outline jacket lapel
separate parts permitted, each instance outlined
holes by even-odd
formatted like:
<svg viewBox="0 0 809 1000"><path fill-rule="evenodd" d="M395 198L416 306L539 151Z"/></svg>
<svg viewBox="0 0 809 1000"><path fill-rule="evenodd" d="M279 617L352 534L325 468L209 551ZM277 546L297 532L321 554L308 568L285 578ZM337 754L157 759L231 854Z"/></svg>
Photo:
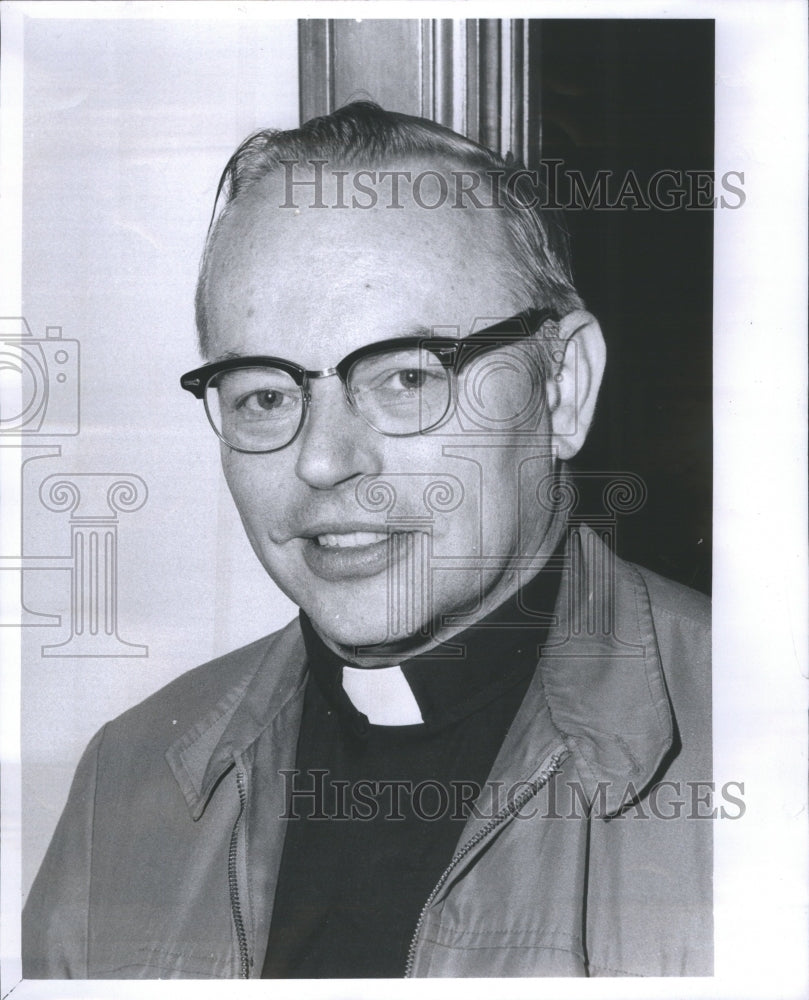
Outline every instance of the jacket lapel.
<svg viewBox="0 0 809 1000"><path fill-rule="evenodd" d="M588 800L612 815L627 804L627 793L642 792L649 784L672 743L672 717L663 677L647 591L636 569L615 557L589 528L575 528L568 541L553 625L537 670L458 843L465 867L489 842L485 829L490 826L499 833L511 820L508 816L496 826L491 821L513 798L533 785L541 785L568 758L564 771L574 770Z"/></svg>

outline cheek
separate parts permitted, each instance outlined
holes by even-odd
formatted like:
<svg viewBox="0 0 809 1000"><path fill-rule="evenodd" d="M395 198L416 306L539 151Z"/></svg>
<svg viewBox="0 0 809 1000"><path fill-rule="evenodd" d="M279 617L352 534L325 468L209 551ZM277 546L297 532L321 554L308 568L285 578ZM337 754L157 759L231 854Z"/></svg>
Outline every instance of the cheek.
<svg viewBox="0 0 809 1000"><path fill-rule="evenodd" d="M284 500L286 478L278 467L277 461L270 465L269 456L246 455L223 448L222 457L222 467L230 492L247 534L257 553L259 546L266 546L268 540L277 529L281 520L280 516L286 507Z"/></svg>
<svg viewBox="0 0 809 1000"><path fill-rule="evenodd" d="M243 460L247 458L223 446L221 454L221 462L224 475L233 500L243 520L247 521L251 518L253 503L257 492L252 481L252 466Z"/></svg>
<svg viewBox="0 0 809 1000"><path fill-rule="evenodd" d="M535 547L535 540L544 530L550 518L549 514L541 505L538 499L539 486L552 471L553 463L549 439L543 435L503 435L491 449L481 449L488 459L481 464L480 472L481 512L481 534L484 552L506 556L513 553L526 554Z"/></svg>
<svg viewBox="0 0 809 1000"><path fill-rule="evenodd" d="M441 457L445 471L445 476L425 477L432 480L434 503L441 504L446 498L452 510L435 510L433 552L436 557L464 557L480 555L509 555L515 550L518 532L521 468L526 463L533 465L526 447L512 446L512 438L490 436L484 445L479 434L468 445L462 436L444 439L448 454ZM443 480L449 481L449 487L445 492L440 489ZM413 489L414 502L417 495L428 491ZM412 481L414 488L421 485L414 476ZM441 468L440 464L425 468Z"/></svg>

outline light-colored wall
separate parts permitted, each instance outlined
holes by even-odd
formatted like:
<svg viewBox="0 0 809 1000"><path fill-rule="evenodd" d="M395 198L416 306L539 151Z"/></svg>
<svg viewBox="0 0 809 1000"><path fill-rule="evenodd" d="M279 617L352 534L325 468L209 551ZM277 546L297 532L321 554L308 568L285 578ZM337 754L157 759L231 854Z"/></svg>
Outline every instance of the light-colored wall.
<svg viewBox="0 0 809 1000"><path fill-rule="evenodd" d="M25 573L25 602L33 611L62 615L62 626L24 628L22 686L23 822L23 891L27 892L66 797L73 770L84 745L102 723L191 667L281 626L295 611L264 575L245 540L219 471L218 448L198 403L179 389L179 374L197 364L192 303L198 261L220 171L239 140L260 126L290 127L298 123L297 29L294 22L106 19L62 20L27 18L24 37L24 129L23 312L38 339L49 324L63 327L63 338L80 341L80 435L45 440L61 444L61 455L28 460L23 476L25 556L67 556L70 551L70 514L47 511L38 497L42 480L54 473L132 473L145 481L149 498L140 510L118 514L119 634L123 640L148 646L148 657L44 658L41 646L63 641L70 633L70 571L60 568Z"/></svg>

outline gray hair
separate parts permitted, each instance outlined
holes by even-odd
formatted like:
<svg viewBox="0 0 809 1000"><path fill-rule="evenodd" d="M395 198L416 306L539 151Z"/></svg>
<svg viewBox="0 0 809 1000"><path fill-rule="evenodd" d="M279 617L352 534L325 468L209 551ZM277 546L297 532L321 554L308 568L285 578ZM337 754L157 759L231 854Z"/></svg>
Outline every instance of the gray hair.
<svg viewBox="0 0 809 1000"><path fill-rule="evenodd" d="M206 288L211 256L221 224L239 198L257 186L267 176L278 172L291 161L324 160L343 166L383 167L398 160L420 159L498 178L501 192L504 187L508 195L499 203L517 267L516 279L530 304L540 308L551 307L561 316L583 305L572 279L568 236L557 213L543 206L527 183L525 168L509 155L505 158L432 120L386 111L371 102L355 102L289 131L261 130L245 139L230 158L220 179L200 268L196 292L196 322L201 351L206 357L209 345L206 302Z"/></svg>

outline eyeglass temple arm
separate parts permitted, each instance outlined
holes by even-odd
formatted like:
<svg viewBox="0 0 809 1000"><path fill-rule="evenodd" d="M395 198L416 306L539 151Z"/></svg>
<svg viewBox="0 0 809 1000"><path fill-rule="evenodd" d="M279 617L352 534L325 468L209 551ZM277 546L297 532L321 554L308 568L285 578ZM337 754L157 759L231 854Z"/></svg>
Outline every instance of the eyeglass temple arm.
<svg viewBox="0 0 809 1000"><path fill-rule="evenodd" d="M550 320L558 321L559 317L558 313L552 308L538 309L531 307L507 319L487 327L463 339L464 343L473 341L477 338L482 340L497 336L508 335L518 338L532 335L538 331L544 323Z"/></svg>

